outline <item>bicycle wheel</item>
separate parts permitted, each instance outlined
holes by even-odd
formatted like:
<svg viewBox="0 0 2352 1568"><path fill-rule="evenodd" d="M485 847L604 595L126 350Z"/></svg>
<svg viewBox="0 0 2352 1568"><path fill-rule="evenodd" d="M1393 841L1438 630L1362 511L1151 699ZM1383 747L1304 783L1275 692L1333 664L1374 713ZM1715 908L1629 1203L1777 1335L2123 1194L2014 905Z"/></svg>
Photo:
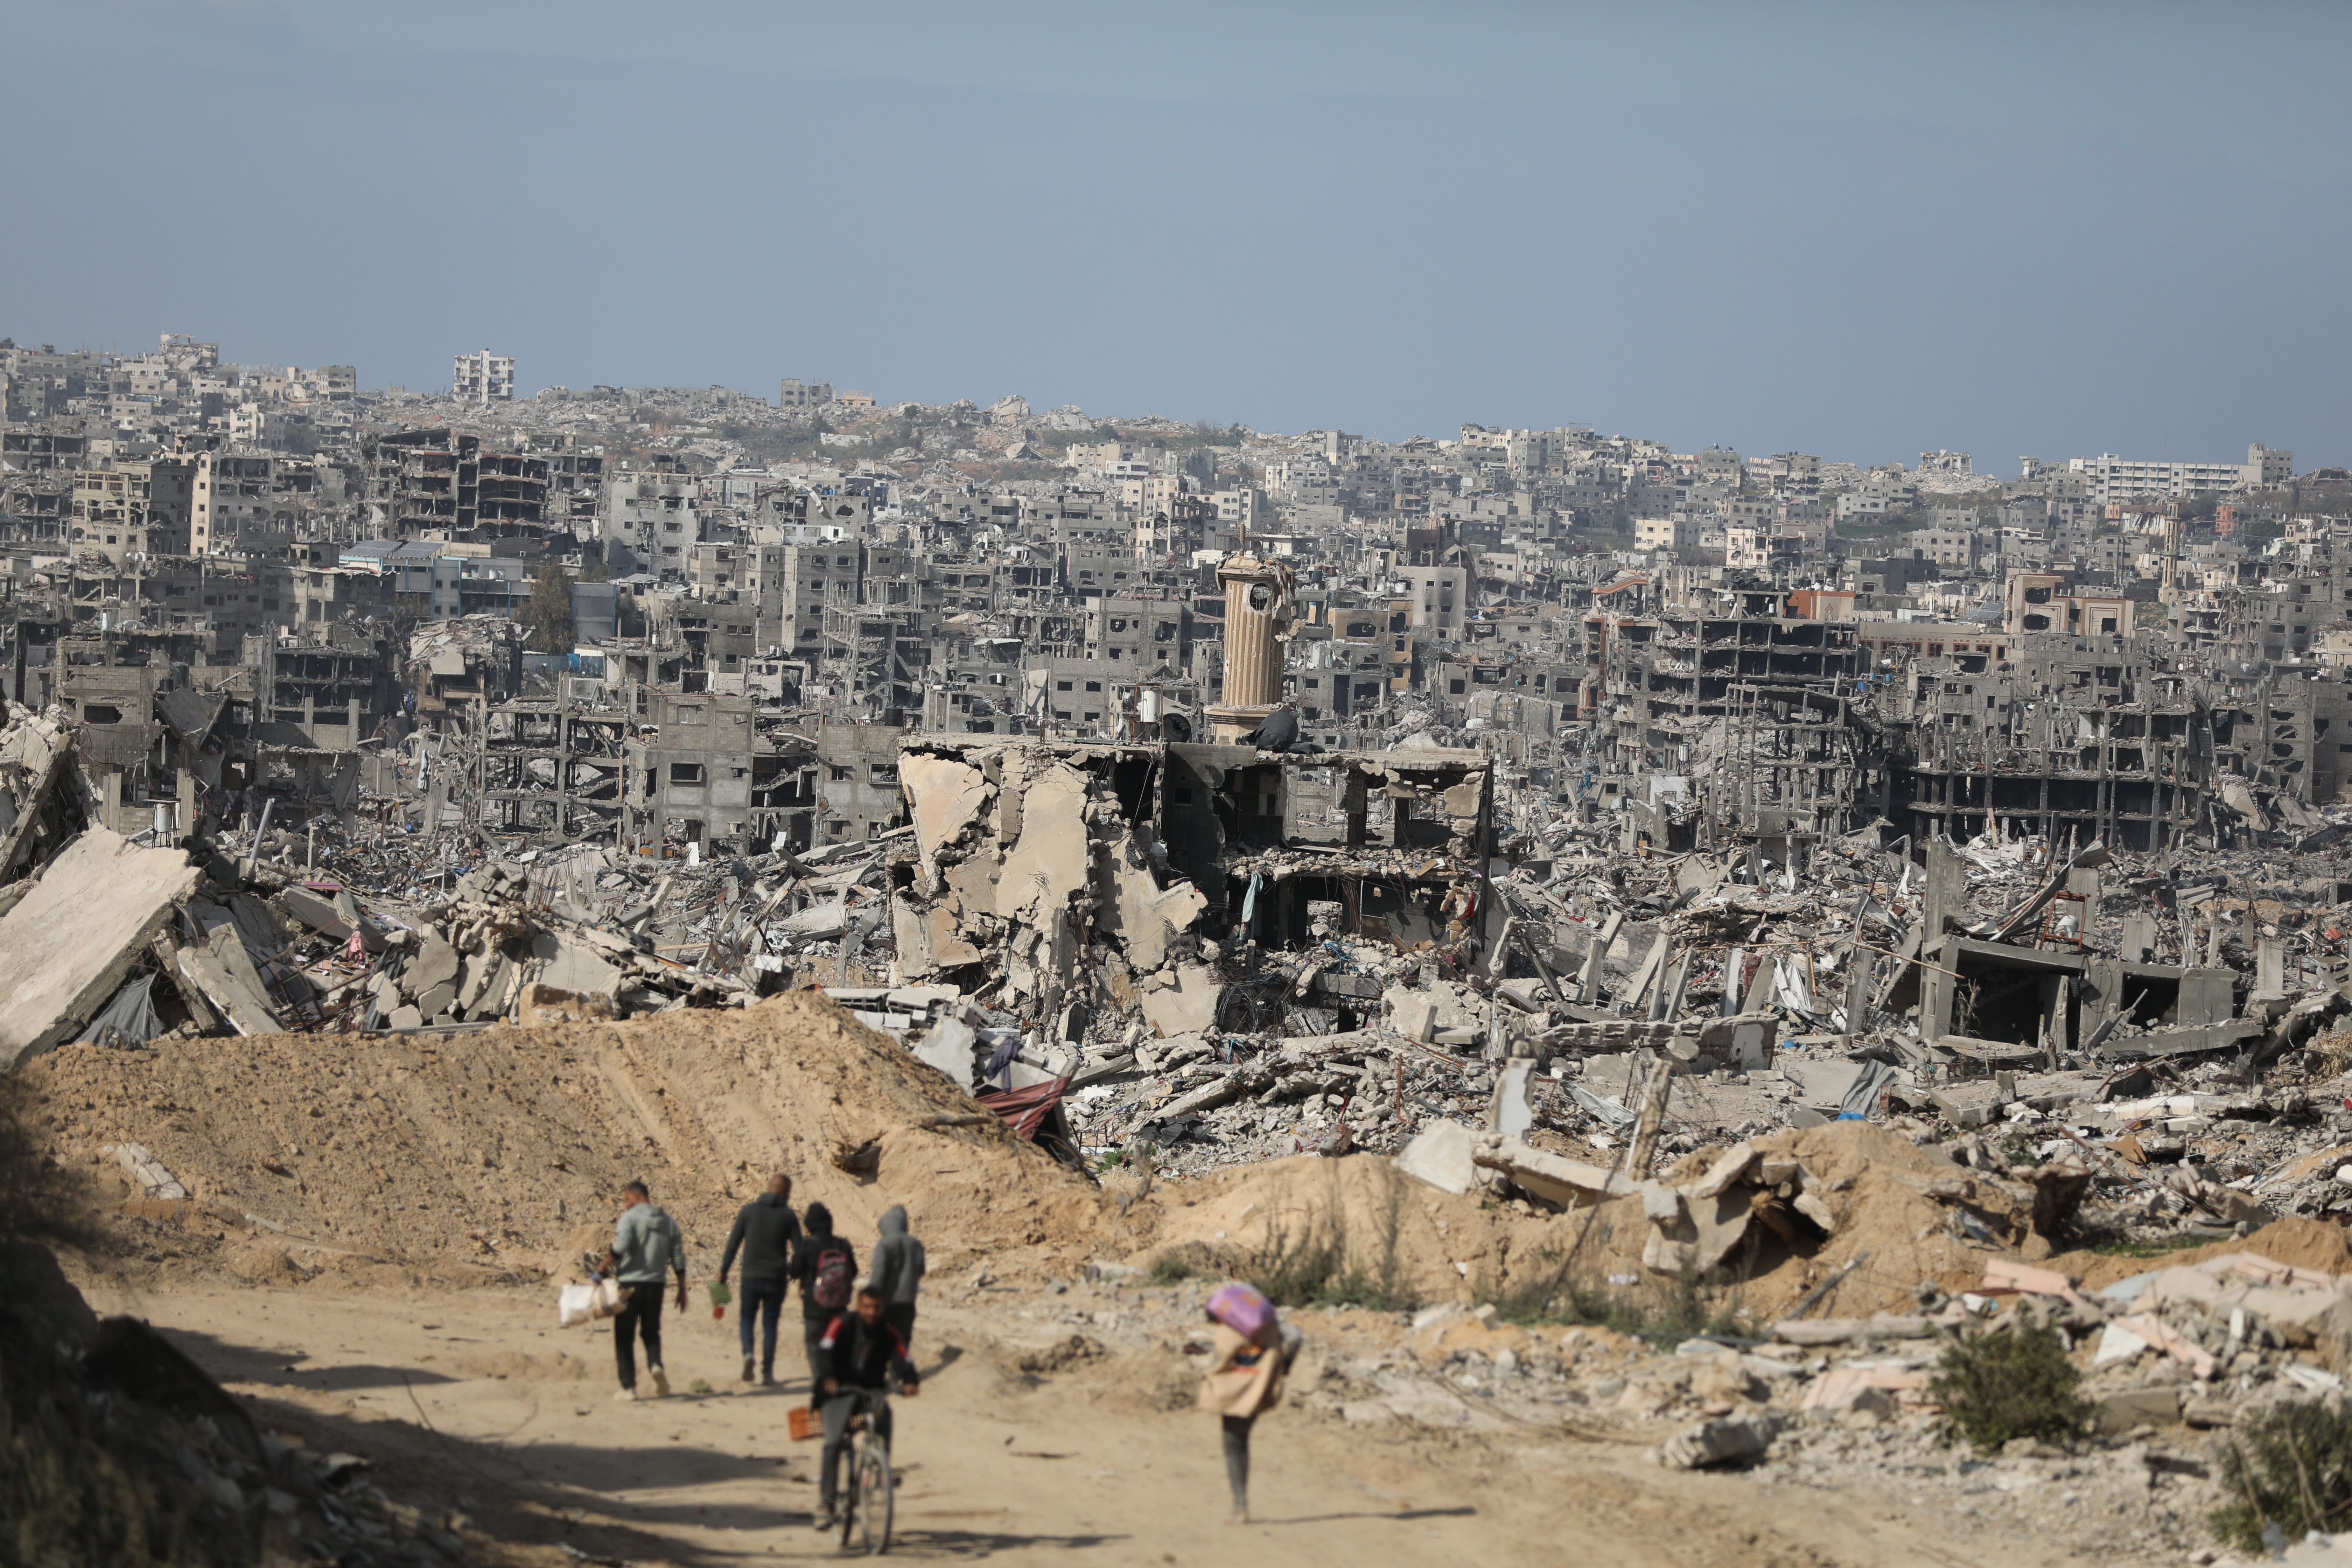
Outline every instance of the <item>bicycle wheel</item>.
<svg viewBox="0 0 2352 1568"><path fill-rule="evenodd" d="M845 1550L851 1546L863 1517L861 1486L864 1471L864 1457L867 1437L862 1432L852 1436L848 1454L839 1526L842 1547Z"/></svg>
<svg viewBox="0 0 2352 1568"><path fill-rule="evenodd" d="M894 1489L887 1446L878 1438L869 1437L860 1454L858 1483L859 1510L865 1549L869 1555L886 1552L889 1544L894 1515Z"/></svg>

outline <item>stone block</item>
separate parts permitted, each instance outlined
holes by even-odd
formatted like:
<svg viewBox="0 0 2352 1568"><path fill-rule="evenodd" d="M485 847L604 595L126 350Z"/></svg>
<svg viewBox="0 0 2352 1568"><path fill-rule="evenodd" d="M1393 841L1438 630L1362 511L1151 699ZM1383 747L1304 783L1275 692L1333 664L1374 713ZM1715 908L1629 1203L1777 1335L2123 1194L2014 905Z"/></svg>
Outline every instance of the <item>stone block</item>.
<svg viewBox="0 0 2352 1568"><path fill-rule="evenodd" d="M2116 1435L2144 1425L2172 1425L2182 1419L2182 1388L2177 1384L2126 1390L2105 1395L2097 1402L2094 1417L2099 1432Z"/></svg>

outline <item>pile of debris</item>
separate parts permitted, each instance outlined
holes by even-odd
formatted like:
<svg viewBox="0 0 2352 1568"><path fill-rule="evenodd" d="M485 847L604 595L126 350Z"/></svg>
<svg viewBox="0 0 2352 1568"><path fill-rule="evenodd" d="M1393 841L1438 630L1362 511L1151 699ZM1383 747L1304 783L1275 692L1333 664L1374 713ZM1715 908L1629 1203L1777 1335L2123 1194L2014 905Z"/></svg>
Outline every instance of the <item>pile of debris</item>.
<svg viewBox="0 0 2352 1568"><path fill-rule="evenodd" d="M12 1281L9 1302L0 1316L13 1329L5 1411L12 1436L12 1529L73 1542L94 1561L399 1562L462 1564L479 1561L459 1519L392 1498L370 1478L365 1459L311 1447L293 1434L271 1430L164 1338L134 1318L98 1320L45 1248L25 1242L1 1247Z"/></svg>
<svg viewBox="0 0 2352 1568"><path fill-rule="evenodd" d="M760 989L729 973L664 956L646 930L660 891L609 923L567 901L575 920L534 899L525 869L493 861L454 879L449 894L418 905L358 895L351 887L247 857L242 865L203 839L175 848L144 848L100 826L89 826L29 879L9 885L0 924L0 1060L10 1062L75 1038L137 1046L161 1036L472 1027L502 1018L530 1021L535 1007L560 1007L570 1016L622 1016L675 1006L740 1005Z"/></svg>

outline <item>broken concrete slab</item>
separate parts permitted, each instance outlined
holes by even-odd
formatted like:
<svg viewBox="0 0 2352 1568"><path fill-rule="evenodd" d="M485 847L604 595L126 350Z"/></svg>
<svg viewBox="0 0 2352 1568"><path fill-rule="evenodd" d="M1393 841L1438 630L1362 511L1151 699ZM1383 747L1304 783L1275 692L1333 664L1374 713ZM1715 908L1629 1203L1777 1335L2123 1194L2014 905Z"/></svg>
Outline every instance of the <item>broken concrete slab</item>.
<svg viewBox="0 0 2352 1568"><path fill-rule="evenodd" d="M1560 1208L1589 1206L1607 1197L1630 1194L1641 1185L1624 1174L1534 1148L1517 1138L1492 1134L1475 1138L1471 1156L1475 1165L1497 1172L1534 1196Z"/></svg>
<svg viewBox="0 0 2352 1568"><path fill-rule="evenodd" d="M1153 1028L1161 1036L1203 1033L1214 1028L1223 989L1206 965L1181 963L1176 969L1174 984L1139 993L1137 1005Z"/></svg>
<svg viewBox="0 0 2352 1568"><path fill-rule="evenodd" d="M896 972L900 977L911 980L925 978L937 972L938 963L931 945L929 914L902 895L892 898L891 917L896 952Z"/></svg>
<svg viewBox="0 0 2352 1568"><path fill-rule="evenodd" d="M401 977L404 990L413 996L420 997L446 984L454 990L461 967L461 958L456 948L437 935L428 933ZM427 1017L431 1016L434 1010L427 1010Z"/></svg>
<svg viewBox="0 0 2352 1568"><path fill-rule="evenodd" d="M1435 999L1426 993L1402 986L1391 987L1385 994L1391 1026L1407 1040L1429 1043L1434 1039L1437 1007Z"/></svg>
<svg viewBox="0 0 2352 1568"><path fill-rule="evenodd" d="M225 922L215 927L207 942L180 947L176 961L181 973L240 1035L250 1036L278 1032L282 1026L269 994L235 925Z"/></svg>
<svg viewBox="0 0 2352 1568"><path fill-rule="evenodd" d="M954 967L982 962L983 955L982 949L970 940L963 931L956 910L953 907L935 906L925 916L925 934L929 953L936 968Z"/></svg>
<svg viewBox="0 0 2352 1568"><path fill-rule="evenodd" d="M1944 1326L1937 1320L1921 1314L1865 1319L1786 1320L1772 1325L1771 1338L1782 1343L1811 1347L1836 1345L1889 1339L1926 1339L1935 1334Z"/></svg>
<svg viewBox="0 0 2352 1568"><path fill-rule="evenodd" d="M976 1079L977 1031L961 1018L948 1017L936 1024L913 1047L913 1055L956 1083L957 1087L970 1092Z"/></svg>
<svg viewBox="0 0 2352 1568"><path fill-rule="evenodd" d="M502 974L505 962L501 954L494 949L482 953L467 955L457 993L456 1004L462 1010L470 1011L479 1005L486 995L497 994L492 986L494 978Z"/></svg>
<svg viewBox="0 0 2352 1568"><path fill-rule="evenodd" d="M1275 1077L1270 1068L1255 1063L1246 1065L1209 1084L1201 1087L1153 1109L1148 1121L1154 1123L1168 1123L1196 1113L1226 1104L1244 1095L1260 1092L1272 1085Z"/></svg>
<svg viewBox="0 0 2352 1568"><path fill-rule="evenodd" d="M1799 1406L1801 1412L1845 1415L1866 1412L1885 1418L1896 1415L1898 1394L1926 1387L1930 1380L1927 1372L1904 1367L1840 1366L1830 1369L1808 1389Z"/></svg>
<svg viewBox="0 0 2352 1568"><path fill-rule="evenodd" d="M1708 1020L1701 1026L1697 1038L1699 1052L1712 1056L1718 1065L1740 1071L1769 1070L1775 1065L1780 1023L1777 1014L1742 1014Z"/></svg>
<svg viewBox="0 0 2352 1568"><path fill-rule="evenodd" d="M1670 1438L1649 1452L1653 1461L1665 1468L1687 1469L1752 1463L1764 1458L1781 1427L1781 1416L1768 1413L1744 1416L1727 1416L1706 1420L1687 1432Z"/></svg>
<svg viewBox="0 0 2352 1568"><path fill-rule="evenodd" d="M1865 1068L1863 1062L1843 1058L1808 1059L1791 1052L1782 1052L1776 1060L1776 1070L1797 1086L1799 1102L1811 1108L1833 1113L1842 1105L1844 1096Z"/></svg>
<svg viewBox="0 0 2352 1568"><path fill-rule="evenodd" d="M847 928L848 910L845 900L836 900L812 905L787 917L781 921L782 926L795 938L803 941L825 941L840 937Z"/></svg>
<svg viewBox="0 0 2352 1568"><path fill-rule="evenodd" d="M1685 1190L1677 1216L1666 1223L1654 1222L1642 1260L1650 1271L1677 1277L1703 1277L1717 1268L1746 1234L1753 1212L1754 1195L1744 1188L1733 1185L1712 1198L1701 1198Z"/></svg>
<svg viewBox="0 0 2352 1568"><path fill-rule="evenodd" d="M2175 1425L2181 1420L2187 1385L2165 1384L2123 1390L2104 1395L2096 1404L2094 1419L2098 1432L2116 1436L2144 1425Z"/></svg>
<svg viewBox="0 0 2352 1568"><path fill-rule="evenodd" d="M364 950L372 953L384 951L383 933L374 921L361 914L347 891L340 893L332 902L308 889L291 886L278 893L277 900L289 915L321 934L339 941L347 940L354 929L360 932Z"/></svg>
<svg viewBox="0 0 2352 1568"><path fill-rule="evenodd" d="M61 851L47 868L36 889L0 919L0 1070L73 1037L114 994L178 903L193 893L202 875L181 849L144 849L104 827L91 827Z"/></svg>
<svg viewBox="0 0 2352 1568"><path fill-rule="evenodd" d="M1088 789L1086 774L1057 762L1027 784L1023 801L1020 837L1006 855L997 881L995 912L1006 920L1043 919L1043 912L1063 910L1070 895L1087 886L1091 867L1090 843L1086 820Z"/></svg>
<svg viewBox="0 0 2352 1568"><path fill-rule="evenodd" d="M169 1201L184 1200L189 1196L185 1189L148 1149L135 1142L107 1146L100 1153L116 1160L145 1197Z"/></svg>
<svg viewBox="0 0 2352 1568"><path fill-rule="evenodd" d="M996 892L1002 864L993 853L977 852L947 868L942 877L946 892L962 910L992 911L996 908Z"/></svg>
<svg viewBox="0 0 2352 1568"><path fill-rule="evenodd" d="M1499 1076L1490 1100L1488 1124L1493 1131L1515 1140L1533 1127L1536 1113L1528 1096L1528 1084L1535 1064L1532 1058L1520 1058L1508 1062Z"/></svg>
<svg viewBox="0 0 2352 1568"><path fill-rule="evenodd" d="M533 979L546 988L572 995L603 997L608 1004L616 1002L625 978L623 972L583 943L569 941L553 931L541 931L532 939L532 954L541 965Z"/></svg>
<svg viewBox="0 0 2352 1568"><path fill-rule="evenodd" d="M1192 883L1181 881L1161 890L1150 871L1131 855L1131 838L1123 832L1100 847L1097 911L1098 927L1122 938L1129 965L1138 972L1157 969L1166 962L1171 934L1188 929L1206 906L1205 897Z"/></svg>
<svg viewBox="0 0 2352 1568"><path fill-rule="evenodd" d="M1433 1123L1418 1134L1394 1158L1399 1171L1454 1194L1467 1192L1478 1180L1475 1158L1476 1134L1460 1123L1441 1121Z"/></svg>
<svg viewBox="0 0 2352 1568"><path fill-rule="evenodd" d="M934 883L939 850L960 840L977 820L988 800L990 788L981 768L948 758L908 751L899 757L899 780L903 795L908 802L918 850L923 865L927 887Z"/></svg>

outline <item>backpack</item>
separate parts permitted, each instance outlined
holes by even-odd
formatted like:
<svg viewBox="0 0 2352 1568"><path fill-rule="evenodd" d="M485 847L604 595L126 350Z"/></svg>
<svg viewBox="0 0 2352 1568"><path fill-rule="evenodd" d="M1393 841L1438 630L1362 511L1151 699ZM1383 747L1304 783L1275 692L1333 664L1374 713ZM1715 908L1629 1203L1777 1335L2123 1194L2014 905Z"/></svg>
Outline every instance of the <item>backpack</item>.
<svg viewBox="0 0 2352 1568"><path fill-rule="evenodd" d="M830 1310L848 1306L854 1280L850 1255L847 1248L830 1239L817 1253L811 1280L811 1297L818 1306Z"/></svg>

